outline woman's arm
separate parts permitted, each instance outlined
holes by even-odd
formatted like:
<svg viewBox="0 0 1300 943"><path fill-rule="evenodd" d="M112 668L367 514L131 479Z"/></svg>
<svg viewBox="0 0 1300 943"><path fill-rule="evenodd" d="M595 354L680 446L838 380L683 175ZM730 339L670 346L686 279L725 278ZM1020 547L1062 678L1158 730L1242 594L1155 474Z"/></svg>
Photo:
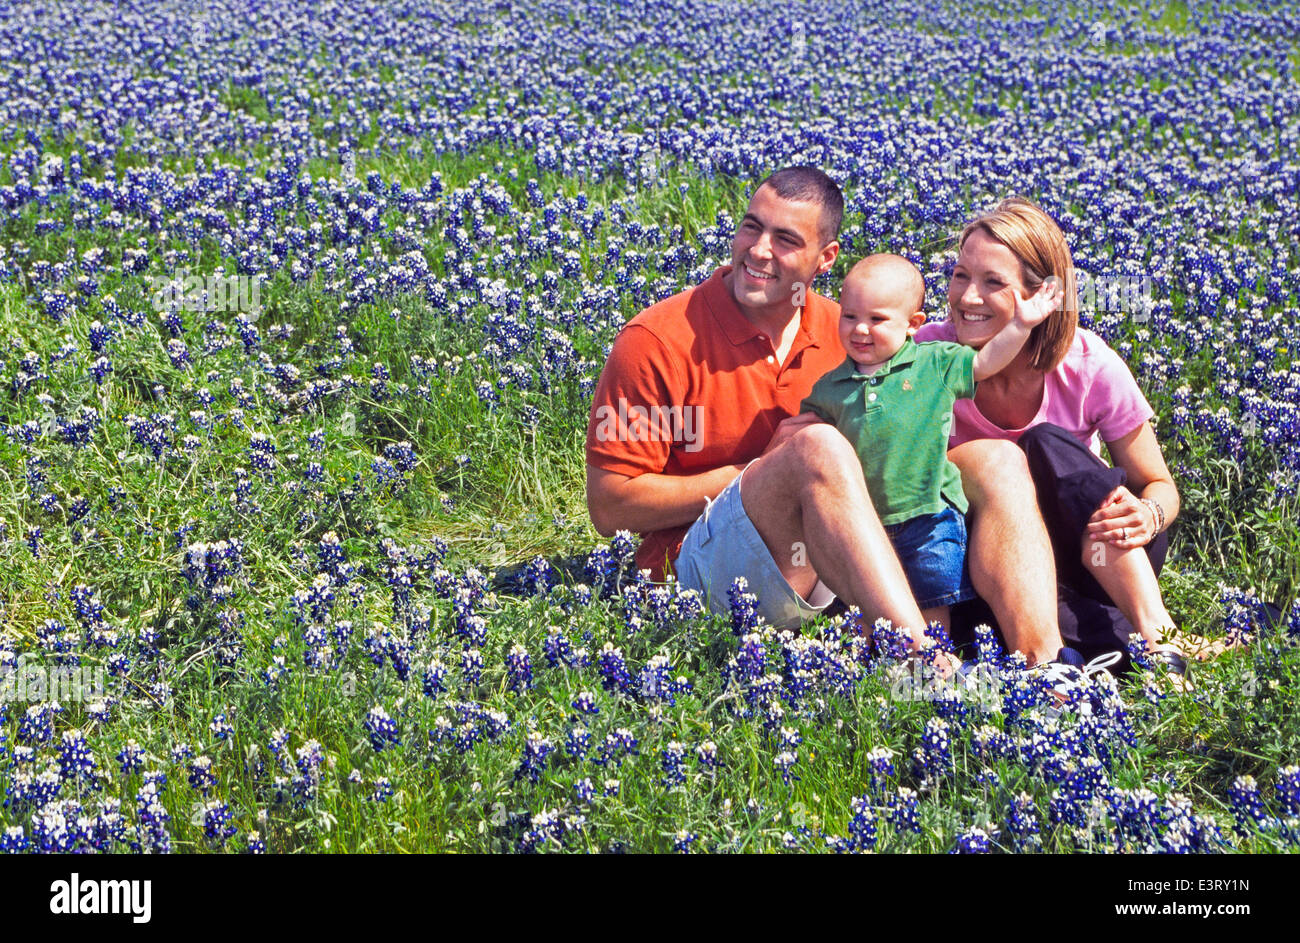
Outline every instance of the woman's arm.
<svg viewBox="0 0 1300 943"><path fill-rule="evenodd" d="M1136 429L1107 445L1115 465L1126 470L1129 486L1116 488L1089 521L1089 534L1092 538L1111 542L1124 549L1143 546L1156 536L1157 515L1139 499L1146 498L1155 500L1164 512L1165 529L1177 517L1180 507L1180 497L1164 458L1154 431L1149 422L1144 422Z"/></svg>

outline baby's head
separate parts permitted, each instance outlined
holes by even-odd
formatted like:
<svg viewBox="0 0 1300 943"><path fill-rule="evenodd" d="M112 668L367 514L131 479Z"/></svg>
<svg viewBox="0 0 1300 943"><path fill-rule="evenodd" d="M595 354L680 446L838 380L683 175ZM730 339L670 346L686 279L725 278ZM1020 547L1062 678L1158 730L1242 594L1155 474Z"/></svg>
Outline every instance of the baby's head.
<svg viewBox="0 0 1300 943"><path fill-rule="evenodd" d="M894 254L875 254L860 260L845 278L841 295L840 340L849 357L861 367L881 365L899 351L906 341L925 321L923 308L925 285L921 273L911 262Z"/></svg>

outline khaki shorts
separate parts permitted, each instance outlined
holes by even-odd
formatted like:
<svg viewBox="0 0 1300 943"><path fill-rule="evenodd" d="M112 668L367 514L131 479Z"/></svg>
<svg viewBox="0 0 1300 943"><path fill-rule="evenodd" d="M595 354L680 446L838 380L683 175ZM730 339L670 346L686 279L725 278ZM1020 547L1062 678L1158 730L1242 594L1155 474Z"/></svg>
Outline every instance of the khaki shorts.
<svg viewBox="0 0 1300 943"><path fill-rule="evenodd" d="M742 472L713 500L708 502L704 511L687 532L675 565L677 577L681 586L699 591L711 612L728 613L730 606L728 592L737 578L745 577L749 592L758 598L758 612L767 623L779 629L796 629L822 612L834 601L834 594L819 581L810 600L805 600L790 587L744 509L741 497Z"/></svg>

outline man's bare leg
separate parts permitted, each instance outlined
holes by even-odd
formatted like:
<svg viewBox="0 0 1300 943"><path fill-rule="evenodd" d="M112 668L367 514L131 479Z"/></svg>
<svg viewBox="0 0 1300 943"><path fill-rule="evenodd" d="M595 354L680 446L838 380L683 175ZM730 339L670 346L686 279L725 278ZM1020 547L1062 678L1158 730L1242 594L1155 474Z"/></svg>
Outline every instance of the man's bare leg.
<svg viewBox="0 0 1300 943"><path fill-rule="evenodd" d="M933 622L938 622L946 629L951 629L950 618L950 607L946 605L922 609L922 614L927 626Z"/></svg>
<svg viewBox="0 0 1300 943"><path fill-rule="evenodd" d="M826 423L803 427L786 442L750 465L743 473L740 496L746 512L790 586L806 599L819 579L848 605L856 605L864 614L868 627L879 617L910 630L917 648L926 625L888 538L871 503L856 452L838 431Z"/></svg>
<svg viewBox="0 0 1300 943"><path fill-rule="evenodd" d="M1035 487L1023 452L1013 443L1003 440L973 440L949 450L948 456L961 471L963 488L973 510L967 552L973 588L991 607L1010 648L1024 653L1030 665L1055 659L1063 643L1059 632L1056 579L1053 550L1038 508Z"/></svg>

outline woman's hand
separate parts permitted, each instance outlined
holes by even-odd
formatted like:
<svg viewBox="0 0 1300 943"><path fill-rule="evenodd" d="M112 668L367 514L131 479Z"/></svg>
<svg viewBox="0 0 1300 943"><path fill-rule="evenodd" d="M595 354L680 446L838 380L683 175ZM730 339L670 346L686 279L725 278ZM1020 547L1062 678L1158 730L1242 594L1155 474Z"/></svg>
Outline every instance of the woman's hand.
<svg viewBox="0 0 1300 943"><path fill-rule="evenodd" d="M1114 489L1105 499L1089 520L1087 533L1090 540L1107 542L1122 550L1143 547L1156 536L1156 526L1155 515L1151 508L1143 503L1122 484Z"/></svg>
<svg viewBox="0 0 1300 943"><path fill-rule="evenodd" d="M1023 299L1017 290L1012 292L1015 302L1014 321L1026 328L1032 328L1045 320L1052 312L1062 307L1062 293L1061 280L1055 276L1049 276L1031 296Z"/></svg>

